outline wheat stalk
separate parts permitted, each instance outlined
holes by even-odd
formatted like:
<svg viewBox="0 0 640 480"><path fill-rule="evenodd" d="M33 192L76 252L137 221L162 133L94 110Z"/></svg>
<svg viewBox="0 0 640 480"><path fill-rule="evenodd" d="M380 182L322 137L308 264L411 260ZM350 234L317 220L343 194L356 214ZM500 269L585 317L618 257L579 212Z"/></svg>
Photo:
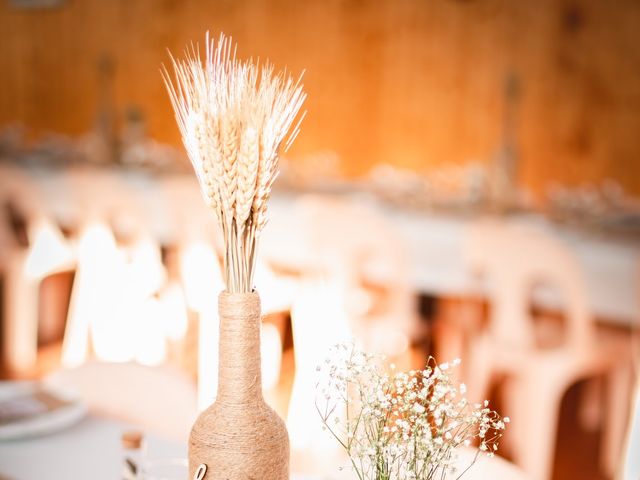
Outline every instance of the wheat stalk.
<svg viewBox="0 0 640 480"><path fill-rule="evenodd" d="M212 41L207 31L205 58L201 58L198 46L191 45L185 52L185 58L178 60L170 54L173 71L173 75L163 66L162 75L169 94L183 142L193 166L207 205L214 211L222 230L225 244L224 271L227 292L252 292L258 240L259 236L267 221L267 204L273 183L277 175L279 150L288 149L298 133L304 114L298 115L306 96L302 89L301 77L294 81L286 71L275 75L273 66L267 62L260 66L251 60L241 61L236 58L236 47L230 38L221 34L217 42Z"/></svg>

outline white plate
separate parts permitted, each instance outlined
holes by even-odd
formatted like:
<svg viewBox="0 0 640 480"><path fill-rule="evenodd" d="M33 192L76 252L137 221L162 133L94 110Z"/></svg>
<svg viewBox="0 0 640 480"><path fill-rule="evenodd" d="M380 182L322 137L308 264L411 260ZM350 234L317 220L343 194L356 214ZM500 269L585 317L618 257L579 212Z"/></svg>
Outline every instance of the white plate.
<svg viewBox="0 0 640 480"><path fill-rule="evenodd" d="M27 404L37 411L37 401L28 400L29 394L38 391L43 391L65 402L65 404L50 411L44 411L0 425L0 441L20 439L50 434L66 428L76 423L86 415L87 407L71 392L33 382L0 382L0 405L7 405L5 402L22 398L28 398L24 402L20 401L16 405Z"/></svg>

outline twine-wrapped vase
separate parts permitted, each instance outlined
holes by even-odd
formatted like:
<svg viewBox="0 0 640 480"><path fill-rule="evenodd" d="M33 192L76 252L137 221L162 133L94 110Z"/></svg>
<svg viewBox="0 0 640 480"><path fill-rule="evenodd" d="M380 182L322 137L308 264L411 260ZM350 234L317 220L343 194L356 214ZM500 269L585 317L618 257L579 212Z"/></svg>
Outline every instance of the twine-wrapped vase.
<svg viewBox="0 0 640 480"><path fill-rule="evenodd" d="M193 478L200 464L206 464L205 480L247 480L252 479L289 480L289 440L284 421L265 403L262 392L260 349L260 328L261 314L260 299L257 293L232 293L222 292L219 297L220 334L219 339L219 378L217 398L213 404L201 413L193 426L189 441L189 478Z"/></svg>

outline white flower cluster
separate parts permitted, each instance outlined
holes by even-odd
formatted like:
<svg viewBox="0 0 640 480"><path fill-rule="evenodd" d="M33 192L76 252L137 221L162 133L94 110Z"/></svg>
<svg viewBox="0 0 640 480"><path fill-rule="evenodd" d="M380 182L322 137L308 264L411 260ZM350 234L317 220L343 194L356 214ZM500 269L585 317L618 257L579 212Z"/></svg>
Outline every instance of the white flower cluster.
<svg viewBox="0 0 640 480"><path fill-rule="evenodd" d="M396 373L393 363L387 369L382 358L360 351L352 344L338 344L331 351L326 361L317 368L320 378L317 392L316 407L324 425L348 453L352 467L360 480L416 480L442 478L448 473L456 474L456 449L463 445L468 446L478 440L480 451L492 456L497 448L497 442L509 421L508 417L502 418L488 407L488 400L481 404L470 404L463 396L466 389L463 384L456 388L449 372L461 362L438 364L431 358L424 369Z"/></svg>

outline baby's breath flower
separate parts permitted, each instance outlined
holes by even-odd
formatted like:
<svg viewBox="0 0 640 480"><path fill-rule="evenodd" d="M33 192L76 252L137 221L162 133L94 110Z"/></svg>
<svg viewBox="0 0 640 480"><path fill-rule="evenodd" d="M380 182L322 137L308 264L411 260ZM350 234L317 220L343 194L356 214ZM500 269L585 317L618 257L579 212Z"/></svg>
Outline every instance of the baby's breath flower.
<svg viewBox="0 0 640 480"><path fill-rule="evenodd" d="M325 399L316 405L323 424L346 450L359 477L364 480L375 480L382 478L393 480L421 480L442 477L446 472L455 473L457 457L456 448L462 445L470 446L475 438L481 439L479 449L490 457L497 449L497 443L509 420L488 409L488 402L471 405L463 396L467 389L463 383L456 388L451 378L452 370L460 364L460 359L439 365L431 358L424 369L398 373L392 363L387 370L382 363L383 359L357 350L353 344L342 344L333 348L327 362L317 369L320 375L318 399Z"/></svg>

